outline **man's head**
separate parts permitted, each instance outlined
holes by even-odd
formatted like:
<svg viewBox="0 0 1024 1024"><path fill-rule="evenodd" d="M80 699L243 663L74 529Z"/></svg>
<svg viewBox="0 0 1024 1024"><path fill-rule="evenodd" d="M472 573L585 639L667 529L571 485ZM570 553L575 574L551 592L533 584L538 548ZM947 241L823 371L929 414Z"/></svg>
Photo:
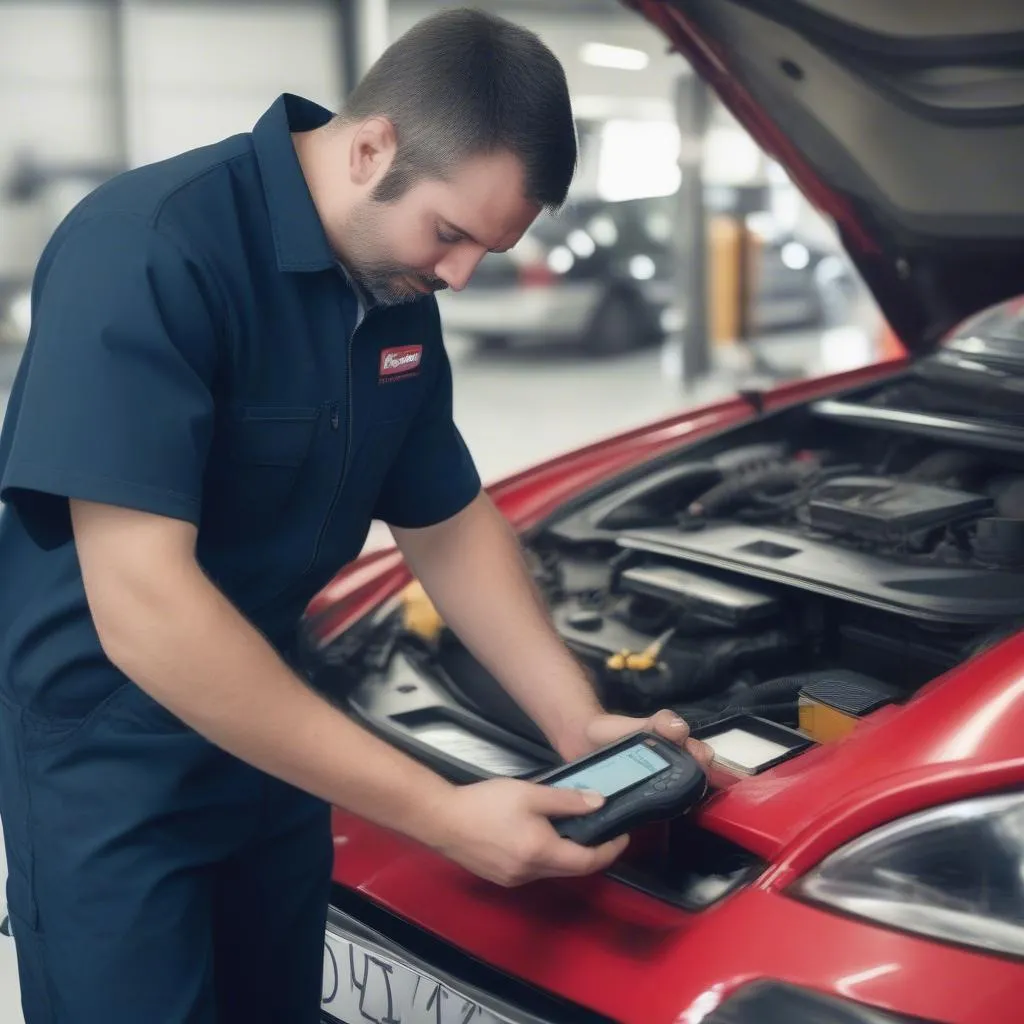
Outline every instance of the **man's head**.
<svg viewBox="0 0 1024 1024"><path fill-rule="evenodd" d="M564 203L578 157L573 119L563 68L533 33L486 12L459 9L445 11L419 23L386 50L349 97L342 112L314 140L297 137L300 157L328 235L349 271L381 303L401 302L442 287L463 288L484 253L512 247L542 208L555 209Z"/></svg>

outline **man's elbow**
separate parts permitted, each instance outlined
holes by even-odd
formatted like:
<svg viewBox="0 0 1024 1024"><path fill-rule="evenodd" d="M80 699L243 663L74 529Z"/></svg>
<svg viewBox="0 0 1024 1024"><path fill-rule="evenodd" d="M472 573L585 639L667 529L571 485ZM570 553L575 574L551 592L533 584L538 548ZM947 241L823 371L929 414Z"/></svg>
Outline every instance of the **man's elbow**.
<svg viewBox="0 0 1024 1024"><path fill-rule="evenodd" d="M101 648L108 659L133 679L146 659L156 653L162 632L187 603L187 596L203 578L193 554L194 527L150 515L99 506L72 506L76 541L88 606Z"/></svg>
<svg viewBox="0 0 1024 1024"><path fill-rule="evenodd" d="M181 602L174 587L168 586L166 580L147 578L145 573L121 570L117 567L109 566L86 583L86 596L95 631L104 654L115 666L131 678L136 679L165 646L164 638L175 619Z"/></svg>

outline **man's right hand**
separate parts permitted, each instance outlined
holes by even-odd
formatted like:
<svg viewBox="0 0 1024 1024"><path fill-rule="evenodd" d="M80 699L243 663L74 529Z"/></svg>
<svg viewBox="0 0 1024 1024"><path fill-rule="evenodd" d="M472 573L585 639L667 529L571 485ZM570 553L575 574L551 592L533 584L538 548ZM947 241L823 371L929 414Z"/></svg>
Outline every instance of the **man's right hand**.
<svg viewBox="0 0 1024 1024"><path fill-rule="evenodd" d="M626 835L596 847L584 847L559 836L549 818L581 815L595 811L604 802L599 795L511 779L494 779L461 787L446 796L443 806L437 808L437 831L430 845L440 853L480 877L509 888L542 878L584 875L604 870L622 853L629 841Z"/></svg>

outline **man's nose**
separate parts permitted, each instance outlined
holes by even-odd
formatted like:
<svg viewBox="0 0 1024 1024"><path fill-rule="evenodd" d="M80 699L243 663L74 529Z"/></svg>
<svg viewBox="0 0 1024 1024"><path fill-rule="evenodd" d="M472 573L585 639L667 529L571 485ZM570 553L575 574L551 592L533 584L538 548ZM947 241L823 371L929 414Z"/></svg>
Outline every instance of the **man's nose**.
<svg viewBox="0 0 1024 1024"><path fill-rule="evenodd" d="M467 246L460 246L447 254L435 267L435 274L441 279L454 291L460 291L465 288L476 268L487 251L481 246Z"/></svg>

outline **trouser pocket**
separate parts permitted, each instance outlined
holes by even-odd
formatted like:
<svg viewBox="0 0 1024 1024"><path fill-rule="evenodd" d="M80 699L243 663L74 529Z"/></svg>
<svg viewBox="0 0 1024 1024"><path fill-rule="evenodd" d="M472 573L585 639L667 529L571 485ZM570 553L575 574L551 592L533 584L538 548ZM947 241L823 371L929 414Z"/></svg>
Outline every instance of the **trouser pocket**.
<svg viewBox="0 0 1024 1024"><path fill-rule="evenodd" d="M148 733L185 730L189 728L185 723L134 683L126 678L85 714L77 718L42 716L30 711L24 711L24 726L26 750L29 756L34 752L59 748L86 741L99 726L120 723L135 731Z"/></svg>

